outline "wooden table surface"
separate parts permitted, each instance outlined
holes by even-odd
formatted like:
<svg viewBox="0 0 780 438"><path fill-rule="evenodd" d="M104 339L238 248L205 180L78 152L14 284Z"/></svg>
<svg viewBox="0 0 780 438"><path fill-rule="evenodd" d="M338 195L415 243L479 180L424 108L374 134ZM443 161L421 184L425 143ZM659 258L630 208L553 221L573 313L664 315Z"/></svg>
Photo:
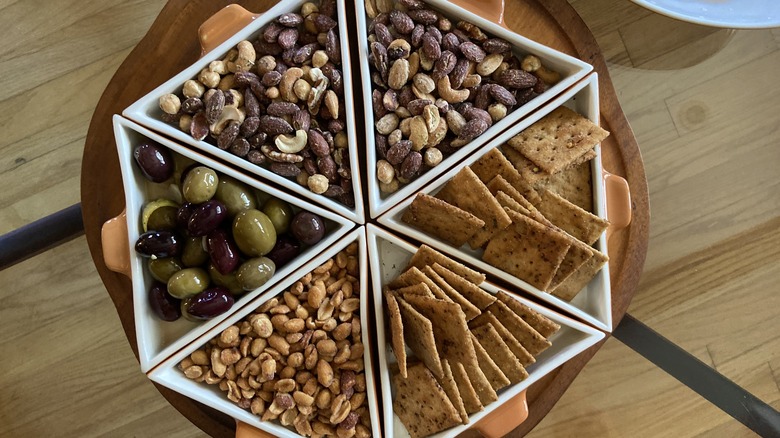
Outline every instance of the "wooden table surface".
<svg viewBox="0 0 780 438"><path fill-rule="evenodd" d="M777 92L773 79L780 66L779 33L774 30L729 32L681 23L656 15L623 0L572 0L572 4L590 28L601 47L621 103L641 146L649 183L653 215L645 273L629 312L771 405L780 407L778 299L780 244L780 201L776 168L780 163ZM0 398L0 436L201 436L201 432L167 403L138 369L118 319L92 263L84 237L1 272L0 346L17 353L6 355L0 366L4 396ZM5 135L0 140L4 152L0 175L5 189L0 197L0 232L6 232L79 201L79 173L88 123L102 92L114 72L151 25L165 3L157 0L87 4L73 0L9 2L0 2L0 19L8 33L0 53L0 112ZM614 339L609 340L574 382L560 401L529 436L695 436L749 436L747 429Z"/></svg>

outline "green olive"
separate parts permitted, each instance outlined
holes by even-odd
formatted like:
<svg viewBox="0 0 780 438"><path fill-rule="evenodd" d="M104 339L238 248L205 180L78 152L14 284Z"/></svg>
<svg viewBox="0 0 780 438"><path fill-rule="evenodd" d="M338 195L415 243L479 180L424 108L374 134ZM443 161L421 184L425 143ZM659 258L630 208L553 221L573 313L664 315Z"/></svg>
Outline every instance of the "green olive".
<svg viewBox="0 0 780 438"><path fill-rule="evenodd" d="M288 230L293 214L292 210L288 203L285 202L276 198L270 198L265 204L262 210L269 218L273 224L277 234L283 234Z"/></svg>
<svg viewBox="0 0 780 438"><path fill-rule="evenodd" d="M207 272L201 268L185 268L173 274L167 283L168 291L173 297L182 299L188 297L193 296L204 290L209 286L210 278Z"/></svg>
<svg viewBox="0 0 780 438"><path fill-rule="evenodd" d="M210 276L213 283L226 288L234 295L243 294L245 291L240 284L237 278L236 271L234 271L228 274L221 274L212 263L209 263L208 270Z"/></svg>
<svg viewBox="0 0 780 438"><path fill-rule="evenodd" d="M203 247L202 237L192 237L193 236L186 238L181 256L182 263L187 267L195 267L202 266L210 258L207 252Z"/></svg>
<svg viewBox="0 0 780 438"><path fill-rule="evenodd" d="M241 211L256 208L256 202L250 187L239 181L230 177L223 175L219 180L214 197L225 205L229 216L233 217Z"/></svg>
<svg viewBox="0 0 780 438"><path fill-rule="evenodd" d="M182 186L183 195L186 200L194 204L199 204L208 201L215 195L219 180L215 171L205 166L199 166L194 168L187 173Z"/></svg>
<svg viewBox="0 0 780 438"><path fill-rule="evenodd" d="M245 254L251 257L256 257L264 255L271 251L275 245L277 236L274 225L267 215L260 211L255 209L250 209L239 213L234 219L232 227L234 240L241 251Z"/></svg>
<svg viewBox="0 0 780 438"><path fill-rule="evenodd" d="M175 273L183 269L182 262L173 257L163 258L149 259L148 265L151 276L156 280L165 283L167 283L171 276Z"/></svg>
<svg viewBox="0 0 780 438"><path fill-rule="evenodd" d="M275 274L275 265L273 261L266 257L256 257L248 260L241 265L237 271L236 275L238 282L244 290L249 291L259 288L269 280Z"/></svg>
<svg viewBox="0 0 780 438"><path fill-rule="evenodd" d="M161 198L148 203L142 208L142 225L144 232L152 230L157 231L174 230L176 227L176 216L179 206L177 203L168 199Z"/></svg>

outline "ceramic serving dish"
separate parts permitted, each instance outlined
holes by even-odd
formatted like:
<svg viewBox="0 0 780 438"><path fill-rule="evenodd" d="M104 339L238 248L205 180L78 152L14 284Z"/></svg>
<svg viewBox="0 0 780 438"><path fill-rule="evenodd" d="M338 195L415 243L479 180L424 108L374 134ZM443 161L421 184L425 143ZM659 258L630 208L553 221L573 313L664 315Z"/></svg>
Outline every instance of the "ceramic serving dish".
<svg viewBox="0 0 780 438"><path fill-rule="evenodd" d="M499 391L497 401L486 406L484 410L469 417L470 423L445 430L433 436L439 438L456 436L471 428L490 438L504 436L523 422L529 413L525 398L525 390L548 373L603 339L604 333L546 308L515 294L510 289L510 295L522 303L556 322L561 326L560 330L549 338L553 345L536 357L536 362L527 368L528 378ZM378 372L381 386L384 426L384 437L409 437L408 432L393 411L392 405L393 395L390 370L396 358L390 349L389 336L386 332L385 315L383 303L382 287L398 276L405 268L418 247L407 242L396 236L373 225L367 225L370 262L372 267L371 276L374 300L377 332L376 345L379 357ZM494 295L501 289L487 281L479 287Z"/></svg>
<svg viewBox="0 0 780 438"><path fill-rule="evenodd" d="M580 60L540 44L511 31L503 26L502 20L504 4L503 0L475 1L464 0L453 2L438 0L425 0L428 5L450 19L454 26L457 21L464 20L475 24L487 33L504 39L512 44L514 53L521 57L527 54L536 55L546 67L560 73L562 78L559 82L529 102L517 108L482 134L445 159L440 164L421 175L407 184L402 185L398 191L388 195L381 192L376 175L377 158L374 125L376 121L371 103L372 85L370 76L368 30L370 19L366 14L364 2L360 1L356 2L356 12L358 31L358 54L360 62L361 81L364 99L364 113L366 130L367 182L366 186L370 217L374 218L382 214L394 205L417 191L454 164L467 157L492 138L541 107L552 98L558 95L584 77L592 70L592 66Z"/></svg>
<svg viewBox="0 0 780 438"><path fill-rule="evenodd" d="M218 324L232 312L259 296L275 283L284 278L345 235L355 225L344 217L305 201L286 192L258 181L213 160L200 153L184 147L129 120L114 116L114 129L126 201L126 212L106 223L103 228L102 239L104 256L107 266L130 277L132 282L134 313L139 358L142 371L146 372ZM148 181L141 173L133 158L133 150L136 145L151 139L167 148L172 152L209 167L221 174L227 175L246 184L259 191L287 202L295 209L304 209L322 217L326 221L327 233L319 243L304 250L292 261L280 268L265 285L238 298L231 311L204 322L192 322L182 318L174 322L163 322L153 313L148 303L148 291L153 281L147 267L148 259L137 255L133 248L137 239L143 232L141 222L141 210L145 204L160 197L175 196L170 181L158 184Z"/></svg>
<svg viewBox="0 0 780 438"><path fill-rule="evenodd" d="M294 431L273 422L264 422L257 416L233 403L214 385L199 383L187 378L177 367L181 361L202 345L245 317L271 298L278 296L288 289L303 276L322 264L353 242L357 242L359 250L358 255L360 274L360 304L361 336L365 348L364 361L367 386L367 400L372 423L372 436L381 437L380 428L379 404L375 387L374 370L371 364L371 353L374 345L370 328L374 326L369 308L368 271L365 228L361 227L353 231L322 253L314 257L281 282L276 285L265 294L254 299L241 309L211 328L187 346L176 353L148 373L149 379L235 418L238 423L237 436L254 437L285 437L289 438L302 436Z"/></svg>
<svg viewBox="0 0 780 438"><path fill-rule="evenodd" d="M298 11L305 0L283 0L261 14L253 14L236 4L230 5L217 13L204 23L198 31L203 49L203 56L185 69L125 109L122 114L131 120L226 162L231 166L243 169L260 179L279 185L289 192L325 206L357 223L364 223L364 212L358 158L358 137L355 129L354 104L349 41L347 35L347 19L344 0L337 0L339 38L342 56L342 69L347 136L354 197L354 207L349 207L333 199L313 193L306 187L300 185L293 179L283 177L206 142L195 140L191 135L161 120L162 111L159 107L159 97L169 93L180 93L184 82L189 79L196 78L201 70L215 60L223 59L225 54L243 40L256 38L260 30L283 13Z"/></svg>
<svg viewBox="0 0 780 438"><path fill-rule="evenodd" d="M471 250L467 245L457 248L441 240L424 233L402 221L403 213L413 200L410 196L378 219L380 223L402 234L428 244L466 262L481 271L501 279L595 326L607 331L612 331L612 316L609 265L605 266L588 285L570 303L540 290L517 278L482 261L480 257L482 250ZM461 168L475 162L490 150L499 146L561 105L569 107L595 123L599 123L598 86L598 76L594 73L556 98L542 109L521 121L471 155L461 163L420 191L434 196ZM591 161L594 214L600 217L611 219L611 226L625 226L630 218L630 203L627 183L623 179L604 172L601 161L600 147L596 146L597 157ZM594 246L603 253L607 255L607 237L605 232ZM610 194L605 191L605 180L613 180L608 185L611 189Z"/></svg>

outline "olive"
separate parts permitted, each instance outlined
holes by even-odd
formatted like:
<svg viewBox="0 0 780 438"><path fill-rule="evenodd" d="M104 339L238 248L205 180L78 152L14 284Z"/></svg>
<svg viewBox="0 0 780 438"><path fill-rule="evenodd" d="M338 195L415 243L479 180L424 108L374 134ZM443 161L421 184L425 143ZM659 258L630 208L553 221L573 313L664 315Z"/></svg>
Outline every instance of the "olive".
<svg viewBox="0 0 780 438"><path fill-rule="evenodd" d="M151 230L172 230L176 228L177 222L177 214L179 206L173 201L166 199L157 199L145 205L142 211L142 225L144 232Z"/></svg>
<svg viewBox="0 0 780 438"><path fill-rule="evenodd" d="M215 171L205 166L198 166L187 172L182 185L182 192L185 199L189 202L196 204L202 203L211 199L216 192L218 181L218 177Z"/></svg>
<svg viewBox="0 0 780 438"><path fill-rule="evenodd" d="M176 222L178 227L181 228L186 229L188 225L190 218L197 206L189 202L186 202L179 207L176 216Z"/></svg>
<svg viewBox="0 0 780 438"><path fill-rule="evenodd" d="M284 233L288 230L293 214L291 207L285 202L275 198L270 198L264 205L262 210L269 218L273 224L276 231L277 235Z"/></svg>
<svg viewBox="0 0 780 438"><path fill-rule="evenodd" d="M133 155L144 177L155 183L160 183L168 179L173 175L174 167L173 159L169 151L161 145L153 141L149 141L135 147Z"/></svg>
<svg viewBox="0 0 780 438"><path fill-rule="evenodd" d="M180 300L172 296L167 292L165 284L156 282L150 288L148 296L150 306L155 314L161 319L165 321L176 321L181 315Z"/></svg>
<svg viewBox="0 0 780 438"><path fill-rule="evenodd" d="M227 210L222 202L215 200L210 200L199 205L195 208L190 217L187 226L188 233L192 236L203 236L207 234L218 227L221 222L227 217Z"/></svg>
<svg viewBox="0 0 780 438"><path fill-rule="evenodd" d="M230 177L222 175L219 180L214 198L222 202L226 207L229 216L233 217L241 211L256 208L256 202L250 187L239 181Z"/></svg>
<svg viewBox="0 0 780 438"><path fill-rule="evenodd" d="M142 256L146 257L163 258L174 256L179 254L181 248L178 237L172 231L149 231L140 235L136 242L135 247L136 252Z"/></svg>
<svg viewBox="0 0 780 438"><path fill-rule="evenodd" d="M274 275L276 267L273 261L266 257L257 257L245 261L238 269L236 276L240 285L247 291L253 290L259 288L264 284Z"/></svg>
<svg viewBox="0 0 780 438"><path fill-rule="evenodd" d="M165 283L168 281L173 274L183 269L182 262L173 257L150 259L148 265L151 276L156 280Z"/></svg>
<svg viewBox="0 0 780 438"><path fill-rule="evenodd" d="M234 243L226 231L219 228L210 232L207 237L207 250L211 261L219 272L223 274L227 274L235 270L239 262L239 255Z"/></svg>
<svg viewBox="0 0 780 438"><path fill-rule="evenodd" d="M185 268L173 274L167 283L168 291L171 295L177 298L185 298L201 292L209 286L210 278L207 272L201 268Z"/></svg>
<svg viewBox="0 0 780 438"><path fill-rule="evenodd" d="M276 232L273 224L269 218L265 214L258 210L254 209L250 209L241 212L237 214L233 222L232 228L235 241L241 251L248 256L255 257L264 255L270 251L274 246L276 242Z"/></svg>
<svg viewBox="0 0 780 438"><path fill-rule="evenodd" d="M187 314L197 319L207 319L212 318L227 311L231 308L235 301L233 297L228 290L222 287L215 287L203 291L192 297L186 299L186 310Z"/></svg>
<svg viewBox="0 0 780 438"><path fill-rule="evenodd" d="M300 253L300 244L293 238L287 235L278 236L277 241L274 247L266 256L268 258L272 260L277 268L280 268L290 261Z"/></svg>
<svg viewBox="0 0 780 438"><path fill-rule="evenodd" d="M243 294L245 291L239 283L237 277L237 271L234 271L228 274L221 274L213 264L209 263L208 270L211 280L213 284L227 288L233 295Z"/></svg>
<svg viewBox="0 0 780 438"><path fill-rule="evenodd" d="M185 241L181 256L181 260L185 267L193 267L202 266L210 258L204 247L203 237L188 237Z"/></svg>
<svg viewBox="0 0 780 438"><path fill-rule="evenodd" d="M300 211L294 216L290 225L291 231L294 237L304 244L309 245L313 245L319 242L323 237L325 233L325 225L322 219L318 216L307 211Z"/></svg>

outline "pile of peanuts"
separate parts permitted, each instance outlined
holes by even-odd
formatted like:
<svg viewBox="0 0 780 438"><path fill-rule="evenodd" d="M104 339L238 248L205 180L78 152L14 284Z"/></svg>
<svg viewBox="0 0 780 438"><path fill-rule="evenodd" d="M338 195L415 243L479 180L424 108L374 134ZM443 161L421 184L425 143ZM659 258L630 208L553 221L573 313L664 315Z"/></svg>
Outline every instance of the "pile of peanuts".
<svg viewBox="0 0 780 438"><path fill-rule="evenodd" d="M357 245L353 243L297 282L278 298L272 298L235 325L228 327L221 334L180 362L179 368L188 378L220 387L231 401L259 416L263 421L276 420L284 426L292 426L300 435L316 437L330 436L366 438L372 435L368 407L361 335Z"/></svg>
<svg viewBox="0 0 780 438"><path fill-rule="evenodd" d="M167 94L159 98L163 121L174 123L197 140L205 141L282 176L292 178L315 193L329 197L349 206L354 205L348 146L341 66L341 50L337 25L335 0L321 0L319 6L311 2L304 3L298 13L292 12L281 15L261 30L255 41L243 40L222 59L213 61L194 78L183 83L181 95Z"/></svg>
<svg viewBox="0 0 780 438"><path fill-rule="evenodd" d="M380 190L386 194L396 192L398 188L441 162L443 158L480 135L510 112L528 102L560 80L560 75L545 68L537 56L529 55L520 60L512 51L510 43L502 39L490 37L474 24L464 21L455 24L419 0L365 0L366 13L372 20L369 27L369 62L373 87L372 100L375 118L375 140L378 159L376 164Z"/></svg>

